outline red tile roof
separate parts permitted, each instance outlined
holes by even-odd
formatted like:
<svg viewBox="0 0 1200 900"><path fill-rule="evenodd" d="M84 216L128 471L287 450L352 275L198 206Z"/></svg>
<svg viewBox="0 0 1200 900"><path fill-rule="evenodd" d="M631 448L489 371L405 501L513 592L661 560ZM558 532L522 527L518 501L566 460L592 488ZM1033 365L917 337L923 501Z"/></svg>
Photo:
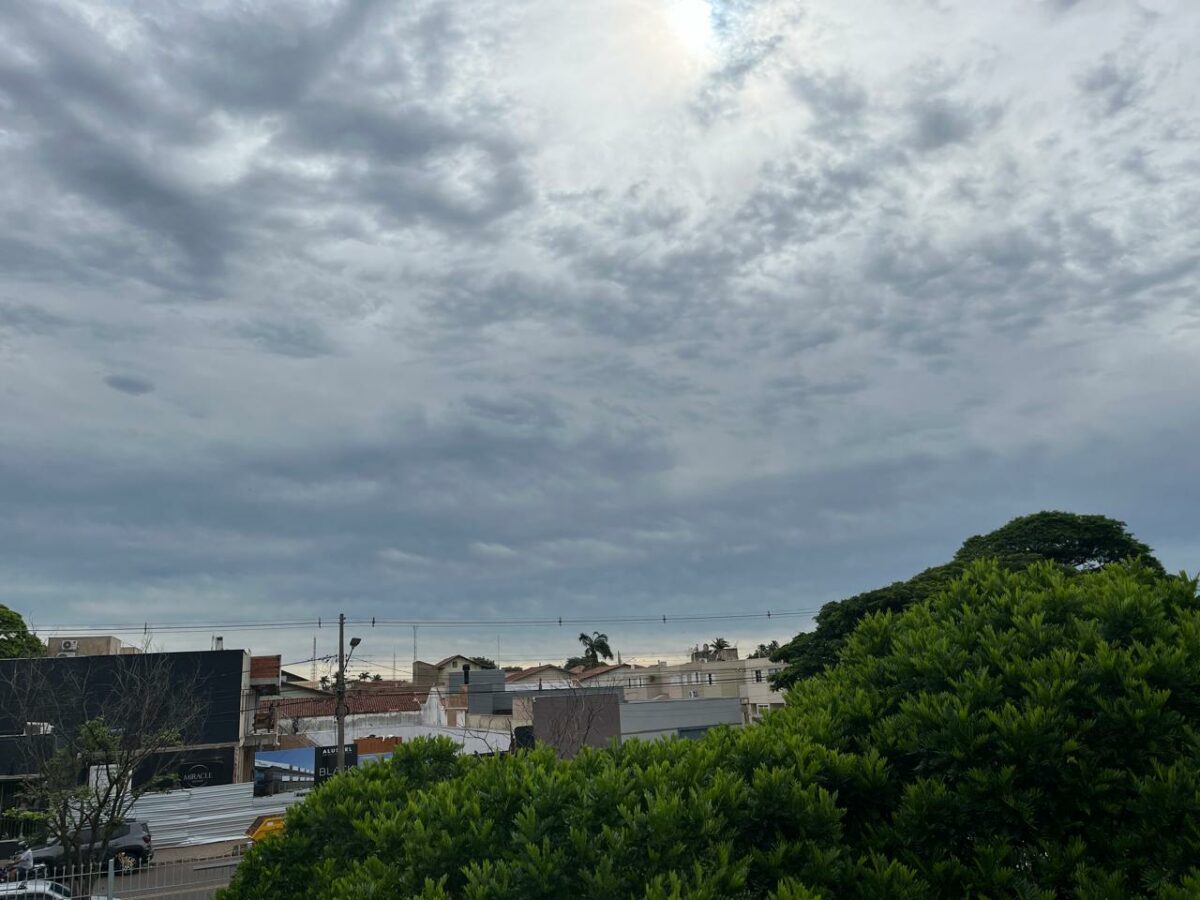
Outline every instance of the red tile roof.
<svg viewBox="0 0 1200 900"><path fill-rule="evenodd" d="M424 695L416 692L394 692L372 691L348 693L345 701L348 714L384 713L391 712L418 712ZM307 698L287 698L267 702L279 718L335 716L336 700L335 696Z"/></svg>
<svg viewBox="0 0 1200 900"><path fill-rule="evenodd" d="M506 682L510 682L521 681L530 677L547 674L550 670L561 673L565 675L569 674L559 666L547 664L509 673L506 677Z"/></svg>
<svg viewBox="0 0 1200 900"><path fill-rule="evenodd" d="M609 665L599 666L582 672L577 675L577 680L584 681L616 670L629 668L628 664L611 664Z"/></svg>

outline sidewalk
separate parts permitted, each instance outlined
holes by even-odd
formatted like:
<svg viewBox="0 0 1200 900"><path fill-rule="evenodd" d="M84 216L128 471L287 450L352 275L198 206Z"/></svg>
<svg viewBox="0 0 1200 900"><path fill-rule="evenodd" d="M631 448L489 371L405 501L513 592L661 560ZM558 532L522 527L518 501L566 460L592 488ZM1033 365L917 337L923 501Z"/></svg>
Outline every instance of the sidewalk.
<svg viewBox="0 0 1200 900"><path fill-rule="evenodd" d="M238 848L243 847L249 843L249 839L244 838L236 840L218 843L189 845L155 850L154 859L156 863L167 863L184 860L191 861L210 859L217 859L233 855Z"/></svg>

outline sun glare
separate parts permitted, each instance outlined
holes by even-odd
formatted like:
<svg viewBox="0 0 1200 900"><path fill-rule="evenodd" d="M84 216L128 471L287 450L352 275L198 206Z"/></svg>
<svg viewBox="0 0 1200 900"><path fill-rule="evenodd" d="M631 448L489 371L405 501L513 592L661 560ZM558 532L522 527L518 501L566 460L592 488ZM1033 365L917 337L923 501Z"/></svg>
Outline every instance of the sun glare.
<svg viewBox="0 0 1200 900"><path fill-rule="evenodd" d="M710 8L708 0L668 0L667 19L675 36L689 51L698 55L711 52L714 40Z"/></svg>

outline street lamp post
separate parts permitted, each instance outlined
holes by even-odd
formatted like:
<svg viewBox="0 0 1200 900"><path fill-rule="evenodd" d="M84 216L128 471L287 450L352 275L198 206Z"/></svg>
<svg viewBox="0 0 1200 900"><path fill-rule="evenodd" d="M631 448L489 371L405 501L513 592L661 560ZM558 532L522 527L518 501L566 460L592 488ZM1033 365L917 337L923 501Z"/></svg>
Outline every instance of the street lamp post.
<svg viewBox="0 0 1200 900"><path fill-rule="evenodd" d="M336 689L336 704L335 709L337 742L336 755L336 773L342 773L345 768L345 735L346 697L345 674L346 666L356 647L361 643L361 639L353 636L350 641L350 655L345 654L344 636L345 614L339 614L339 632L338 667Z"/></svg>

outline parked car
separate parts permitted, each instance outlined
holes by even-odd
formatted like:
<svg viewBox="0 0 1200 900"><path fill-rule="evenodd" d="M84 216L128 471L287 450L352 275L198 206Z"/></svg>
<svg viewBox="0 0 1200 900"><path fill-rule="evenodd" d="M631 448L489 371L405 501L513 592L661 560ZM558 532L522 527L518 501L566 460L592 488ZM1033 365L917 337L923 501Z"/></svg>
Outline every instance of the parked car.
<svg viewBox="0 0 1200 900"><path fill-rule="evenodd" d="M49 880L40 878L21 882L0 883L0 900L27 900L45 900L68 900L73 896L70 890L62 884ZM91 895L91 900L106 900L101 895Z"/></svg>
<svg viewBox="0 0 1200 900"><path fill-rule="evenodd" d="M111 837L105 855L100 858L100 846L92 844L92 834L89 830L80 831L80 844L89 848L88 857L95 861L105 865L110 858L115 861L117 874L127 874L149 863L154 856L152 839L148 823L137 820L127 820L115 829ZM68 864L62 845L55 840L45 845L33 849L34 864L43 864L51 871Z"/></svg>

